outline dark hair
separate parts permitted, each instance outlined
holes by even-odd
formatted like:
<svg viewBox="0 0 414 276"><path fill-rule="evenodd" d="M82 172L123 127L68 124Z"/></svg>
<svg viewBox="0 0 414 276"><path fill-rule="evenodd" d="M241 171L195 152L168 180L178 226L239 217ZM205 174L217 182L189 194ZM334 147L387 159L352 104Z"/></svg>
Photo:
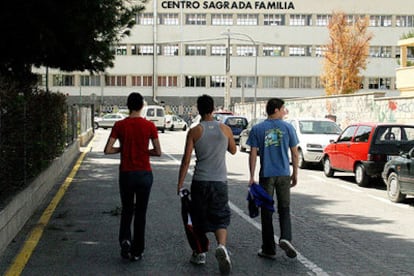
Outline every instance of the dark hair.
<svg viewBox="0 0 414 276"><path fill-rule="evenodd" d="M202 116L206 114L212 113L214 110L214 101L212 97L208 95L204 94L204 95L198 97L197 102L197 107L200 115Z"/></svg>
<svg viewBox="0 0 414 276"><path fill-rule="evenodd" d="M275 113L275 109L279 109L280 110L284 104L285 103L282 99L278 98L271 98L273 99L269 99L266 106L266 111L269 116Z"/></svg>
<svg viewBox="0 0 414 276"><path fill-rule="evenodd" d="M127 106L130 112L133 111L138 111L142 109L144 103L143 98L141 94L137 92L132 92L128 97L127 102Z"/></svg>

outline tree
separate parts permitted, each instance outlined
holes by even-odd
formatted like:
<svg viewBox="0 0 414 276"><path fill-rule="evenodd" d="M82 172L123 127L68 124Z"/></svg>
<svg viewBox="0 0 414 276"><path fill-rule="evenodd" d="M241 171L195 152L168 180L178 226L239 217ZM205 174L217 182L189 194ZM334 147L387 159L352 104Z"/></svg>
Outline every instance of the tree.
<svg viewBox="0 0 414 276"><path fill-rule="evenodd" d="M31 66L57 68L64 71L87 70L94 72L104 71L105 68L113 66L114 54L110 47L119 42L121 38L127 35L134 24L136 14L143 9L145 0L39 0L35 1L19 0L3 1L0 5L0 30L3 38L0 44L0 76L3 82L8 77L21 80L31 75Z"/></svg>
<svg viewBox="0 0 414 276"><path fill-rule="evenodd" d="M324 63L323 72L321 76L321 81L324 87L327 95L354 93L356 90L360 89L362 78L359 74L361 70L365 69L366 67L369 50L369 43L372 38L372 34L368 33L369 17L363 17L357 18L353 24L349 24L347 16L343 12L333 13L328 25L330 41L326 48L326 52L324 58Z"/></svg>

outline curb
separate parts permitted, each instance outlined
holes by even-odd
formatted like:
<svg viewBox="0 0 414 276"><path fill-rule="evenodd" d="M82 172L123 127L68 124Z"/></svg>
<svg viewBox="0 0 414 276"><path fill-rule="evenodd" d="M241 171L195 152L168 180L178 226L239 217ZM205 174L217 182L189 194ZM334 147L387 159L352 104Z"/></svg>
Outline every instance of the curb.
<svg viewBox="0 0 414 276"><path fill-rule="evenodd" d="M40 205L46 196L55 184L63 172L79 157L80 151L80 141L78 139L68 147L62 155L54 160L50 166L44 171L25 189L16 195L4 209L0 211L0 257L8 245L18 233Z"/></svg>

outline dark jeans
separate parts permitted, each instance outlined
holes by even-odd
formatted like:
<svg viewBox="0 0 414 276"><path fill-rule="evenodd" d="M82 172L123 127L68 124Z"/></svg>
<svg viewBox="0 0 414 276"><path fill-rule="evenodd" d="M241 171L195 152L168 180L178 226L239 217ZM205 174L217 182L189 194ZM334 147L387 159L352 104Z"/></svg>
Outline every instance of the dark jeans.
<svg viewBox="0 0 414 276"><path fill-rule="evenodd" d="M260 178L260 184L267 192L272 198L276 191L277 205L277 210L279 215L280 235L280 239L292 240L291 222L290 215L290 176L280 176L276 177ZM274 236L273 220L272 217L273 213L265 208L261 208L262 237L262 251L268 254L275 254L276 250Z"/></svg>
<svg viewBox="0 0 414 276"><path fill-rule="evenodd" d="M131 250L131 254L138 255L144 251L145 245L145 236L146 214L150 193L153 181L153 174L149 171L136 171L132 172L120 172L119 177L119 184L122 207L119 237L120 244L124 240L130 240L132 245ZM133 236L131 236L131 224L134 216Z"/></svg>

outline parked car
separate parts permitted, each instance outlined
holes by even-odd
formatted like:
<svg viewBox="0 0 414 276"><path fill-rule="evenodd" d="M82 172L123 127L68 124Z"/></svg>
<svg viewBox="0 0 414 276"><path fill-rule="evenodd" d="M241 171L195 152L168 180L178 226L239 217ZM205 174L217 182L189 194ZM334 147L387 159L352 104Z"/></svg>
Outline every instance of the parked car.
<svg viewBox="0 0 414 276"><path fill-rule="evenodd" d="M166 126L165 119L165 111L163 107L162 106L152 105L145 105L141 113L141 116L148 120L153 122L159 131L160 130L163 134L165 131Z"/></svg>
<svg viewBox="0 0 414 276"><path fill-rule="evenodd" d="M236 143L238 143L240 139L240 133L247 127L248 123L248 121L246 117L240 116L235 116L231 115L233 116L224 116L221 121L230 127L232 131L234 139L235 139Z"/></svg>
<svg viewBox="0 0 414 276"><path fill-rule="evenodd" d="M184 120L184 119L176 115L166 115L165 118L165 123L166 129L173 130L171 131L179 129L184 131L187 130L188 125L187 124Z"/></svg>
<svg viewBox="0 0 414 276"><path fill-rule="evenodd" d="M397 158L389 160L385 165L382 173L382 177L387 186L387 194L389 199L393 202L399 202L403 201L406 197L406 195L414 195L414 147L408 152L401 153Z"/></svg>
<svg viewBox="0 0 414 276"><path fill-rule="evenodd" d="M94 125L95 129L98 129L100 127L105 129L114 127L115 122L116 122L123 119L127 117L126 115L119 113L108 113L101 117L94 117Z"/></svg>
<svg viewBox="0 0 414 276"><path fill-rule="evenodd" d="M253 126L264 121L267 118L255 118L257 119L252 119L247 125L245 129L240 133L239 143L240 149L240 151L245 152L248 150L250 150L250 146L248 145L247 144L247 140L249 136L249 134Z"/></svg>
<svg viewBox="0 0 414 276"><path fill-rule="evenodd" d="M355 175L355 181L360 186L367 186L371 178L380 177L387 161L398 156L400 152L408 152L414 145L414 125L410 125L385 123L356 123L348 126L340 135L336 141L325 147L323 159L324 173L327 177L332 177L335 171L353 172Z"/></svg>
<svg viewBox="0 0 414 276"><path fill-rule="evenodd" d="M323 149L329 144L337 139L341 131L340 127L332 120L323 118L294 118L290 119L286 119L286 121L292 124L296 131L299 140L298 151L299 158L298 163L299 168L306 168L310 164L322 164Z"/></svg>

